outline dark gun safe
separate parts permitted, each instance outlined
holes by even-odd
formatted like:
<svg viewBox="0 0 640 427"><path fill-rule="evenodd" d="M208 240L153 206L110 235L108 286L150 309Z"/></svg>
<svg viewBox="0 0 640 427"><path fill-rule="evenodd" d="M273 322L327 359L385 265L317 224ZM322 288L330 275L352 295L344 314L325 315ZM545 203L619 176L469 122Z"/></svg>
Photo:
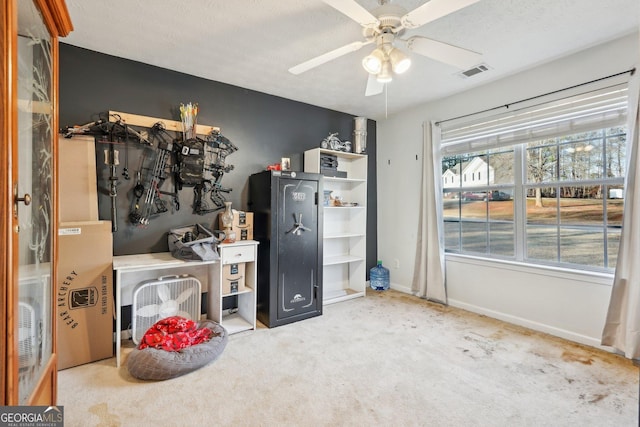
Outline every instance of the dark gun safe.
<svg viewBox="0 0 640 427"><path fill-rule="evenodd" d="M268 327L274 327L321 315L322 311L322 226L323 222L322 205L318 196L323 194L323 179L321 174L287 171L266 171L249 176L249 211L254 212L254 239L258 241L257 284L257 318Z"/></svg>

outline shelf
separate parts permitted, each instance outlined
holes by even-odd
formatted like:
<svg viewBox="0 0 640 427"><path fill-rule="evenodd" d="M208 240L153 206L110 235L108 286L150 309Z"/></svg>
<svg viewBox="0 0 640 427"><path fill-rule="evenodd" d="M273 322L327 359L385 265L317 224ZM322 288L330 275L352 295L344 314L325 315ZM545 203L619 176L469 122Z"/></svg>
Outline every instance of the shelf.
<svg viewBox="0 0 640 427"><path fill-rule="evenodd" d="M241 291L233 293L225 294L222 295L222 298L236 296L253 292L253 289L249 287L245 286L245 288Z"/></svg>
<svg viewBox="0 0 640 427"><path fill-rule="evenodd" d="M367 179L351 178L346 178L334 177L324 176L324 181L326 182L330 182L351 183L365 183Z"/></svg>
<svg viewBox="0 0 640 427"><path fill-rule="evenodd" d="M363 237L366 235L362 233L341 233L343 234L328 235L326 234L322 237L325 239L335 239L348 238L359 237Z"/></svg>
<svg viewBox="0 0 640 427"><path fill-rule="evenodd" d="M362 206L361 205L357 206L324 206L325 211L326 210L364 210L366 206Z"/></svg>
<svg viewBox="0 0 640 427"><path fill-rule="evenodd" d="M359 154L348 152L325 149L319 148L321 149L318 149L320 153L327 154L336 155L336 156L348 159L358 159L365 158L368 156L365 154Z"/></svg>
<svg viewBox="0 0 640 427"><path fill-rule="evenodd" d="M339 255L337 256L328 256L323 259L323 265L330 265L343 264L361 261L363 261L364 258L350 255Z"/></svg>
<svg viewBox="0 0 640 427"><path fill-rule="evenodd" d="M365 291L357 291L350 289L344 289L340 290L325 292L323 296L323 305L326 305L336 303L347 300L362 297L365 295Z"/></svg>
<svg viewBox="0 0 640 427"><path fill-rule="evenodd" d="M222 323L224 327L227 331L229 335L240 332L253 329L253 325L248 321L241 317L238 312L231 314L223 315L222 319Z"/></svg>

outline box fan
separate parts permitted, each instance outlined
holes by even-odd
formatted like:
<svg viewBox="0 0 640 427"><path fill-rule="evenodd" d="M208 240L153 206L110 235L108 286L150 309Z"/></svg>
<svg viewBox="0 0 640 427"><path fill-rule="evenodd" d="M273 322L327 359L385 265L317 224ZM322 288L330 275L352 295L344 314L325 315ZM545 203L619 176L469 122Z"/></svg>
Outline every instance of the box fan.
<svg viewBox="0 0 640 427"><path fill-rule="evenodd" d="M42 305L48 298L45 294L45 290L48 284L47 278L29 278L20 280L19 287L18 333L19 349L19 376L29 376L37 368L41 361L42 353L49 350L45 347L49 344L45 339L46 321L50 317L48 309L43 310L42 307L47 307Z"/></svg>
<svg viewBox="0 0 640 427"><path fill-rule="evenodd" d="M40 350L42 319L40 319L41 314L39 311L37 302L31 299L22 299L19 303L19 313L18 317L19 321L18 333L19 345L19 368L20 372L25 371L29 371L35 369L38 363L38 354Z"/></svg>
<svg viewBox="0 0 640 427"><path fill-rule="evenodd" d="M201 310L201 283L197 278L187 275L181 276L165 276L160 278L139 283L133 290L132 309L132 339L137 346L146 332L158 320L173 316L181 316L196 321L200 320Z"/></svg>

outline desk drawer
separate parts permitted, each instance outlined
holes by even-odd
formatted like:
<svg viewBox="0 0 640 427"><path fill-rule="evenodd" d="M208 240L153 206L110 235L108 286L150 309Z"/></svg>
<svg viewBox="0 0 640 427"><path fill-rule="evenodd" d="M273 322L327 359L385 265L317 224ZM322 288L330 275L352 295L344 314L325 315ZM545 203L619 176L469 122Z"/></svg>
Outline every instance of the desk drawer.
<svg viewBox="0 0 640 427"><path fill-rule="evenodd" d="M250 262L254 261L254 245L248 246L226 247L221 247L220 256L224 264L229 264L246 262Z"/></svg>

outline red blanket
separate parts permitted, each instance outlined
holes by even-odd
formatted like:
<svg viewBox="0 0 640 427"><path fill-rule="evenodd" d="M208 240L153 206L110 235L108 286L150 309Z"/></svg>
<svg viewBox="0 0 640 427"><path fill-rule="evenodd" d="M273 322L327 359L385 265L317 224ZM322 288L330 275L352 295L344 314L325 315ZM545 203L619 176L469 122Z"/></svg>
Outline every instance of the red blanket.
<svg viewBox="0 0 640 427"><path fill-rule="evenodd" d="M151 347L168 351L178 351L182 349L208 341L211 338L212 332L209 328L204 328L198 329L198 324L195 322L186 318L178 316L173 316L158 321L150 328L145 333L138 347L140 349Z"/></svg>

